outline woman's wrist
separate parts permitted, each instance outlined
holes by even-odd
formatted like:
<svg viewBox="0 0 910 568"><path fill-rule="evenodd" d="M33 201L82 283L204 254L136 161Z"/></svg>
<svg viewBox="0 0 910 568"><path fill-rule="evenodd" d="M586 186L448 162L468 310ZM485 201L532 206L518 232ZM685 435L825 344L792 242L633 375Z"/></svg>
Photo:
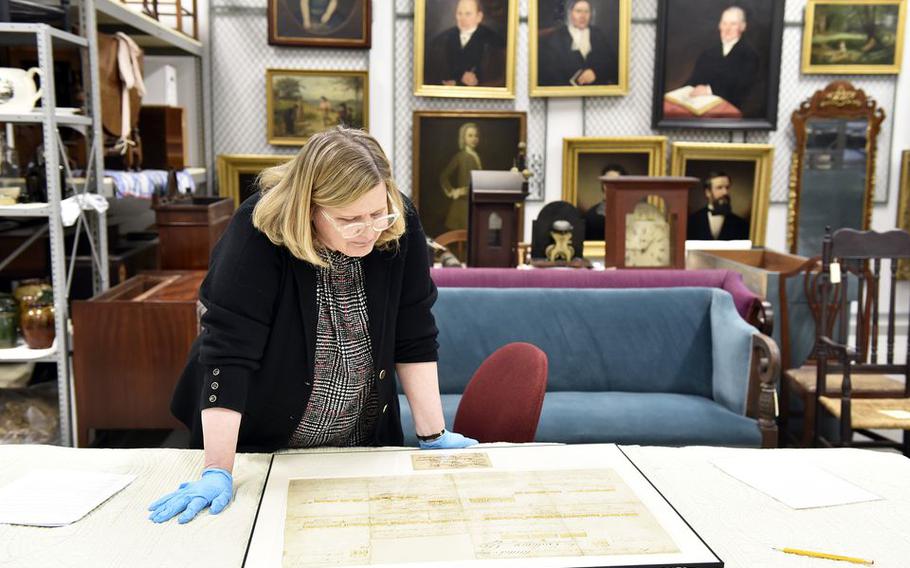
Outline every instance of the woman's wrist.
<svg viewBox="0 0 910 568"><path fill-rule="evenodd" d="M445 432L445 427L443 429L437 432L428 435L424 435L418 434L417 435L418 440L425 442L430 442L435 440L441 437Z"/></svg>

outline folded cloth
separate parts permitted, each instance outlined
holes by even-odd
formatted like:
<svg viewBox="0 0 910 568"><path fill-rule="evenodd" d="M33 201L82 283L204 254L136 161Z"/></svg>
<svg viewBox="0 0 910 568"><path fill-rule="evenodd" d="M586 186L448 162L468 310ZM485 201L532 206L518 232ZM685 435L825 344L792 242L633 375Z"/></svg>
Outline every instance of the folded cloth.
<svg viewBox="0 0 910 568"><path fill-rule="evenodd" d="M107 211L109 204L107 200L102 196L96 194L80 193L61 201L61 218L64 226L72 226L77 220L81 210L86 210L91 209L103 213Z"/></svg>

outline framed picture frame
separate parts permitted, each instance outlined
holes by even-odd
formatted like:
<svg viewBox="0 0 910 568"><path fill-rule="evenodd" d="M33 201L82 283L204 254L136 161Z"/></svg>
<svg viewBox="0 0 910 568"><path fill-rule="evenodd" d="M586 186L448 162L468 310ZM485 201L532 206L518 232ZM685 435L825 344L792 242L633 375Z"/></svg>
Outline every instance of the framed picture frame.
<svg viewBox="0 0 910 568"><path fill-rule="evenodd" d="M901 166L898 209L896 226L900 229L910 232L910 150L903 150L901 156ZM898 263L898 269L897 278L901 280L910 280L910 261L901 259Z"/></svg>
<svg viewBox="0 0 910 568"><path fill-rule="evenodd" d="M671 175L695 177L703 181L699 187L690 191L688 213L687 238L701 240L731 240L748 238L757 246L763 246L765 241L774 151L774 146L766 144L743 144L678 142L672 145L671 162ZM718 195L725 184L730 208L716 238L712 235L708 219L707 193Z"/></svg>
<svg viewBox="0 0 910 568"><path fill-rule="evenodd" d="M279 46L338 48L357 48L366 49L371 47L371 0L339 0L314 2L309 0L268 0L268 44Z"/></svg>
<svg viewBox="0 0 910 568"><path fill-rule="evenodd" d="M515 67L518 26L518 0L484 0L482 4L472 0L414 0L414 95L430 97L486 98L510 99L515 97Z"/></svg>
<svg viewBox="0 0 910 568"><path fill-rule="evenodd" d="M293 158L295 154L277 155L235 154L219 154L216 158L216 171L218 186L218 195L222 197L233 197L235 209L250 196L258 191L256 181L260 173L265 169L285 163Z"/></svg>
<svg viewBox="0 0 910 568"><path fill-rule="evenodd" d="M855 74L859 75L896 74L900 71L902 57L906 15L906 0L808 0L805 10L802 51L802 74Z"/></svg>
<svg viewBox="0 0 910 568"><path fill-rule="evenodd" d="M368 130L369 120L369 84L368 71L266 69L267 113L267 132L268 142L273 145L300 146L313 134L341 124L351 127Z"/></svg>
<svg viewBox="0 0 910 568"><path fill-rule="evenodd" d="M563 166L562 199L576 206L585 220L585 241L604 241L605 218L603 206L604 192L599 177L613 171L620 175L664 176L666 171L667 138L663 136L636 136L632 137L580 137L563 139Z"/></svg>
<svg viewBox="0 0 910 568"><path fill-rule="evenodd" d="M781 53L784 22L784 0L743 0L732 6L727 0L689 0L682 2L659 0L658 13L654 88L652 98L652 128L776 130Z"/></svg>
<svg viewBox="0 0 910 568"><path fill-rule="evenodd" d="M519 151L518 144L526 141L527 123L526 113L501 111L413 111L412 200L417 208L426 234L432 239L450 231L467 229L468 217L468 193L471 170L507 170L511 168Z"/></svg>
<svg viewBox="0 0 910 568"><path fill-rule="evenodd" d="M529 0L530 95L542 97L567 97L624 95L628 93L630 32L631 28L631 0ZM580 49L573 38L580 31L588 38L584 46Z"/></svg>

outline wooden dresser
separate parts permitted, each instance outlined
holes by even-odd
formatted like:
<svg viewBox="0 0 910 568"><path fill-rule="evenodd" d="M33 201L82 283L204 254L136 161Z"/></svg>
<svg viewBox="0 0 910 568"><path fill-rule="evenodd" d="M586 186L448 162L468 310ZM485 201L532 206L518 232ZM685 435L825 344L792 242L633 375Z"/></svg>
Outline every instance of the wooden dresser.
<svg viewBox="0 0 910 568"><path fill-rule="evenodd" d="M170 398L191 346L198 332L197 302L199 286L206 275L206 271L156 271L141 273L89 300L72 301L74 379L78 446L88 446L92 429L170 429L183 427L169 412Z"/></svg>
<svg viewBox="0 0 910 568"><path fill-rule="evenodd" d="M193 197L184 201L153 205L159 236L160 266L165 270L207 270L211 251L226 229L234 212L233 199L221 197Z"/></svg>

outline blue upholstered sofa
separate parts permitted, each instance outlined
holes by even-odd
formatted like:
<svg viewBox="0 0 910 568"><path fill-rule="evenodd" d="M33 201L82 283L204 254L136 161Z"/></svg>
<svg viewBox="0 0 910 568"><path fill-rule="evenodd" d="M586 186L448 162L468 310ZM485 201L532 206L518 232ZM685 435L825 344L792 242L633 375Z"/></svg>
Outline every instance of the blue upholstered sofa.
<svg viewBox="0 0 910 568"><path fill-rule="evenodd" d="M512 341L525 341L540 347L549 357L548 385L536 438L540 442L688 445L696 444L756 447L776 446L773 393L780 367L776 344L740 318L729 293L714 288L602 289L516 288L440 288L434 311L439 332L439 377L446 423L451 427L462 391L481 362L498 348ZM410 410L402 394L402 421L407 445L416 445Z"/></svg>

